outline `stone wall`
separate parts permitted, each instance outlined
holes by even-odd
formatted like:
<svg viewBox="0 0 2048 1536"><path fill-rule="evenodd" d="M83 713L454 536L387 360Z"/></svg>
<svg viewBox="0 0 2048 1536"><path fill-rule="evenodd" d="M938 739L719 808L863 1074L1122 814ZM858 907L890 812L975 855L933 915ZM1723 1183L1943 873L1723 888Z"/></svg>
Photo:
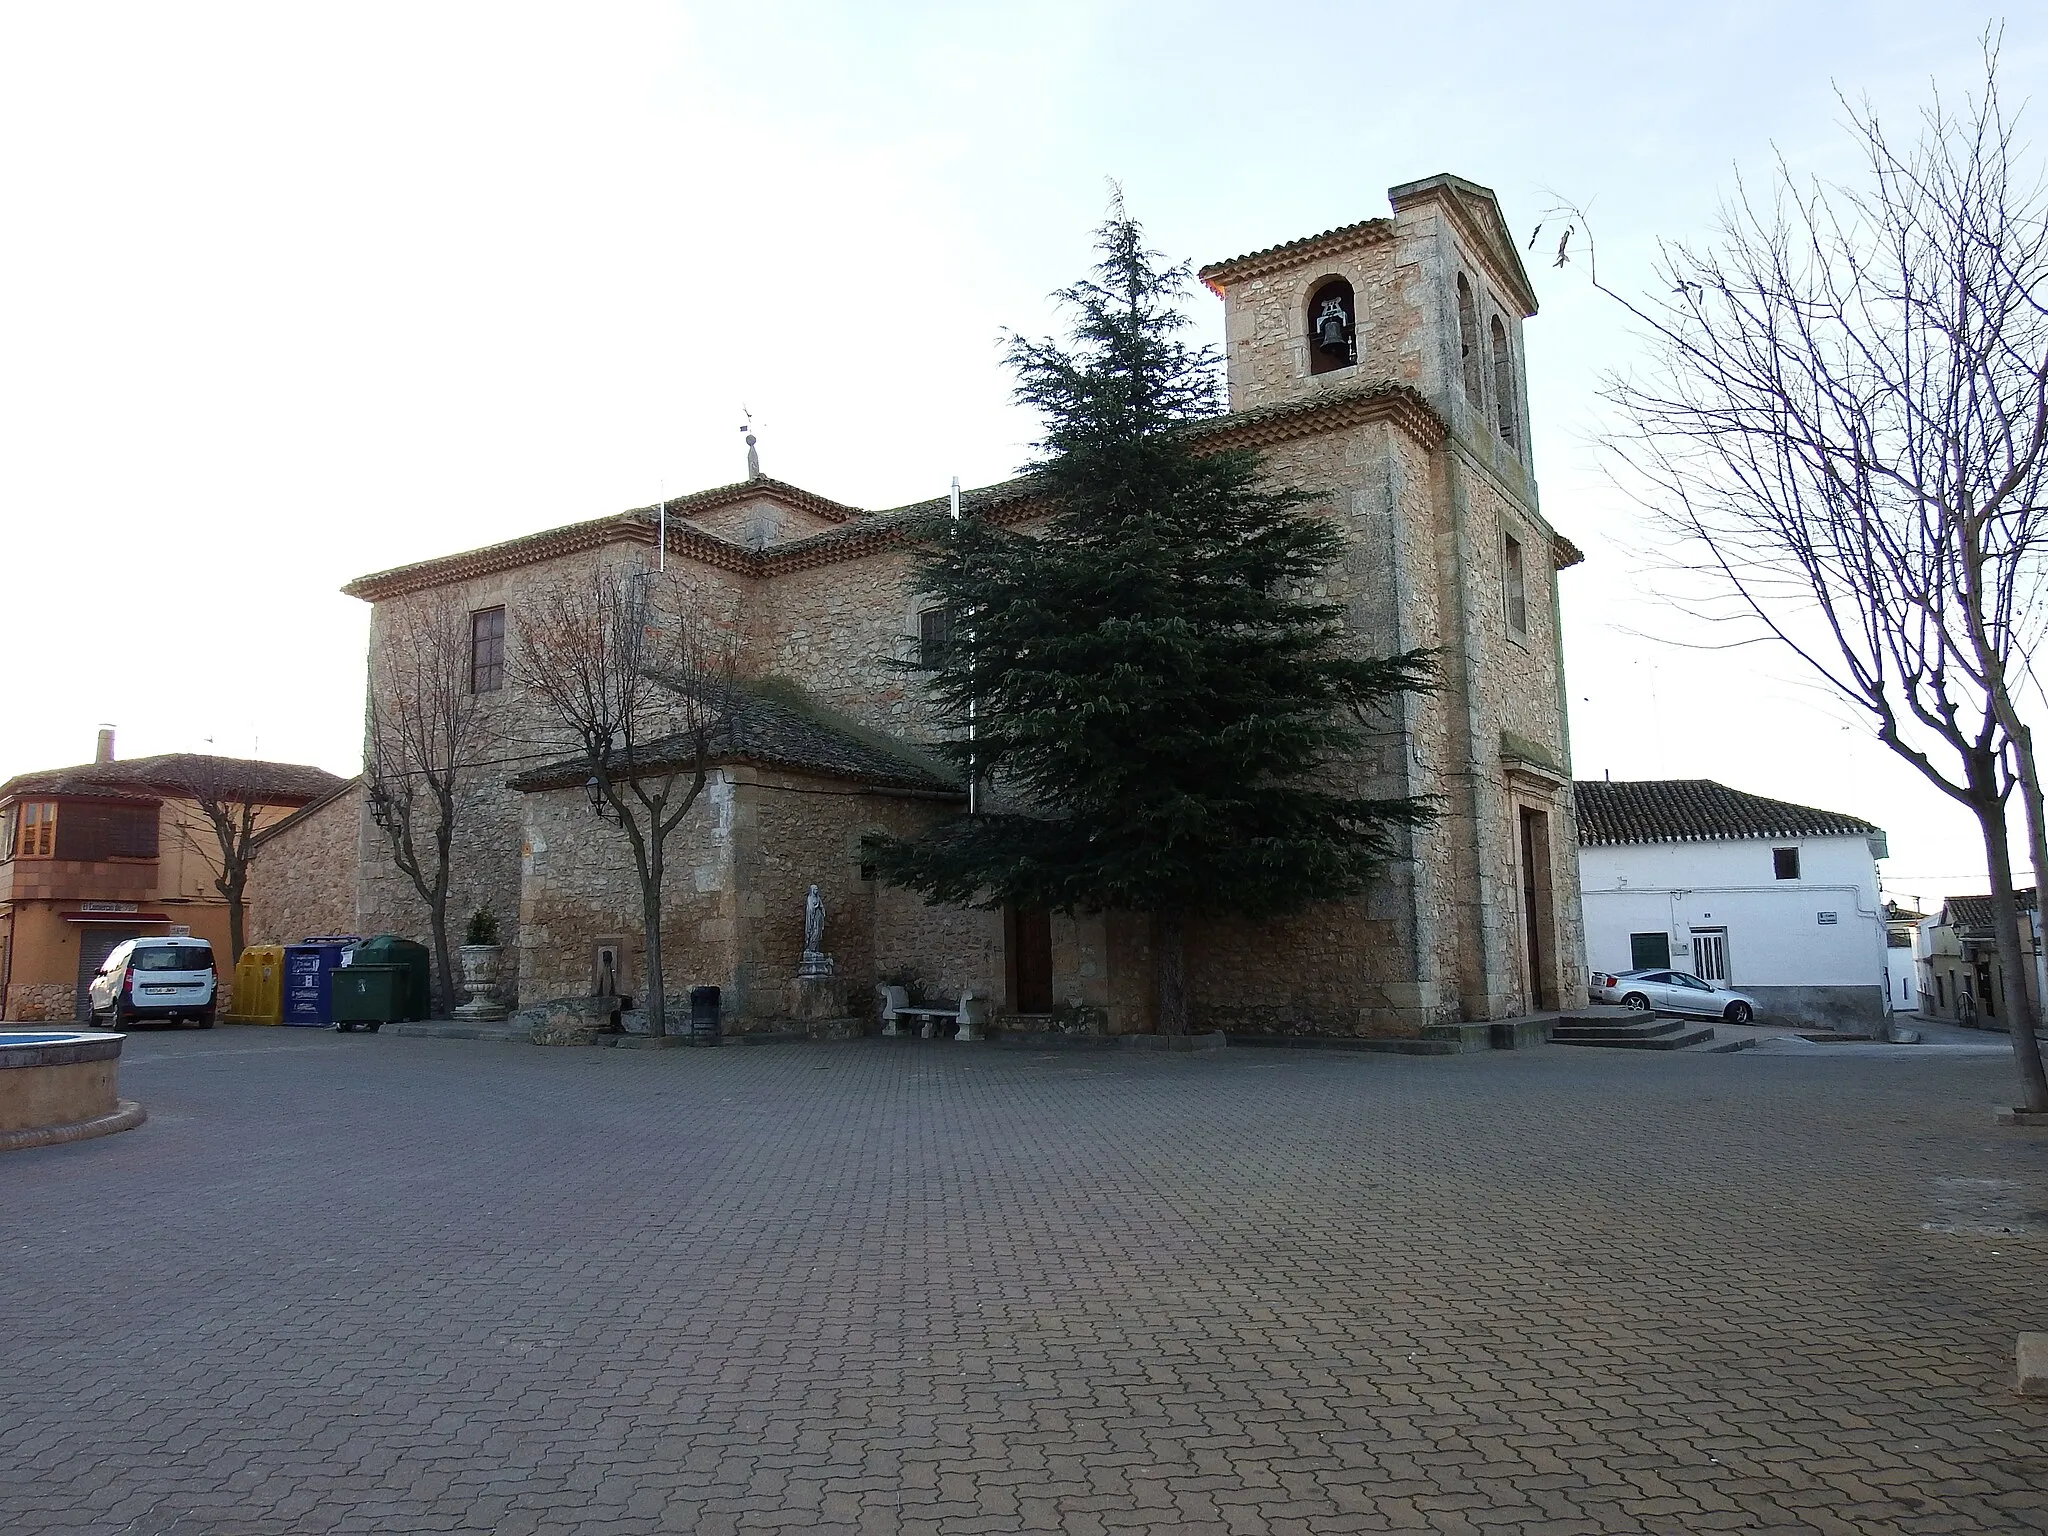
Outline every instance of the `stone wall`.
<svg viewBox="0 0 2048 1536"><path fill-rule="evenodd" d="M898 946L921 925L889 923L878 915L906 897L864 878L858 845L868 831L908 833L946 811L946 803L871 791L828 778L739 767L716 769L699 804L670 838L663 891L664 968L671 998L697 985L719 985L728 1030L776 1028L795 1013L794 981L802 952L805 894L815 882L826 904L825 946L833 959L847 1014L866 1016L879 974L903 962ZM639 889L629 850L615 822L596 820L580 789L526 795L519 957L520 995L529 1002L591 992L597 945L614 942L623 949L622 989L638 997L647 989ZM912 940L917 958L942 987L968 972L985 992L988 968L956 965L948 945ZM943 913L956 926L963 915Z"/></svg>
<svg viewBox="0 0 2048 1536"><path fill-rule="evenodd" d="M773 495L765 494L688 517L686 522L714 536L753 550L822 532L837 525L810 510L791 507ZM686 520L671 516L672 523L678 525Z"/></svg>
<svg viewBox="0 0 2048 1536"><path fill-rule="evenodd" d="M75 1002L75 986L71 983L13 982L6 989L4 1010L0 1010L0 1016L11 1022L74 1022Z"/></svg>
<svg viewBox="0 0 2048 1536"><path fill-rule="evenodd" d="M791 679L830 708L912 744L932 741L938 734L921 677L902 665L916 659L920 609L925 606L914 586L914 555L897 547L857 559L787 571L762 584L750 636L750 670Z"/></svg>
<svg viewBox="0 0 2048 1536"><path fill-rule="evenodd" d="M577 788L523 795L524 834L520 857L523 875L518 912L518 990L523 1006L561 997L590 995L595 989L598 945L611 943L620 949L619 990L640 999L648 993L641 894L630 845L616 819L595 817L583 791ZM709 781L697 804L671 835L665 850L662 935L669 996L681 996L693 984L730 984L737 909L731 857L734 785L722 772Z"/></svg>
<svg viewBox="0 0 2048 1536"><path fill-rule="evenodd" d="M356 899L359 871L359 824L363 808L363 792L359 784L339 796L306 809L263 840L252 863L247 891L245 926L250 944L290 944L312 935L358 933Z"/></svg>

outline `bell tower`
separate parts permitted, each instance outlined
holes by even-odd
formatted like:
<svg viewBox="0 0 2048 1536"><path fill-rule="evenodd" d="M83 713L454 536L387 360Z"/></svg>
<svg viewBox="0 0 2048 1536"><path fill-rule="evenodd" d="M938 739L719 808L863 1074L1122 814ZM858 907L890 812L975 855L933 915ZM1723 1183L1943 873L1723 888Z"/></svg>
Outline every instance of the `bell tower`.
<svg viewBox="0 0 2048 1536"><path fill-rule="evenodd" d="M1434 795L1447 814L1410 834L1380 883L1331 928L1341 936L1326 952L1365 1033L1451 1031L1578 1002L1584 983L1557 571L1583 558L1542 516L1534 476L1522 337L1536 298L1492 191L1447 173L1390 188L1389 213L1209 265L1198 275L1224 302L1229 413L1214 431L1261 447L1270 479L1307 492L1345 541L1322 589L1345 605L1346 625L1377 655L1426 646L1437 655L1436 690L1406 700L1378 755L1353 766L1368 791ZM1265 979L1269 992L1300 991L1300 979L1283 969Z"/></svg>
<svg viewBox="0 0 2048 1536"><path fill-rule="evenodd" d="M1389 189L1391 216L1369 219L1206 266L1199 276L1225 302L1226 362L1231 411L1307 402L1328 393L1396 382L1417 390L1481 460L1524 481L1531 476L1522 326L1537 311L1533 291L1492 191L1445 173Z"/></svg>

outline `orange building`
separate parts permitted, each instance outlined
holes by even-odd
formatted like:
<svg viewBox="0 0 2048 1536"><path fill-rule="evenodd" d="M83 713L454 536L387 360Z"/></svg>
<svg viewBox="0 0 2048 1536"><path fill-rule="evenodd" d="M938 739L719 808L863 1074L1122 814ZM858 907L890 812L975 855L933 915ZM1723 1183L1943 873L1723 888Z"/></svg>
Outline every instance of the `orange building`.
<svg viewBox="0 0 2048 1536"><path fill-rule="evenodd" d="M0 786L0 1019L27 1021L85 1019L85 988L111 950L128 938L185 933L212 941L224 984L231 975L228 903L219 886L221 845L200 798L226 801L257 830L342 786L344 780L313 766L185 754L115 760L112 731L103 729L94 763L18 775Z"/></svg>

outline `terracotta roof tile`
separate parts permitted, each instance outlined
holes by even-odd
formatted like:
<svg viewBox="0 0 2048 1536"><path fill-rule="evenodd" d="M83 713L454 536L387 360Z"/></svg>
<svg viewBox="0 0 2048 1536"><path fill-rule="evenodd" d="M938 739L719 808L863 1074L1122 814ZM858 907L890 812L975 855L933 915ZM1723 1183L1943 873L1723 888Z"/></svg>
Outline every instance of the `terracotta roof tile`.
<svg viewBox="0 0 2048 1536"><path fill-rule="evenodd" d="M1871 835L1881 830L1862 818L1744 793L1709 779L1644 781L1578 781L1574 788L1580 844L1587 846L1668 842Z"/></svg>
<svg viewBox="0 0 2048 1536"><path fill-rule="evenodd" d="M844 779L877 787L965 793L943 765L910 745L847 722L835 722L803 701L748 691L739 696L729 728L711 743L711 762L742 762ZM521 774L510 781L510 788L524 792L582 785L589 773L583 758L565 758ZM651 773L689 764L695 747L690 737L678 735L647 743L641 750L641 763Z"/></svg>
<svg viewBox="0 0 2048 1536"><path fill-rule="evenodd" d="M1988 894L1951 897L1946 900L1943 910L1943 924L1963 937L1988 938L1992 931L1992 896ZM2013 895L2020 912L2035 910L2038 893L2033 887L2014 891Z"/></svg>
<svg viewBox="0 0 2048 1536"><path fill-rule="evenodd" d="M155 756L91 763L18 775L0 785L0 799L20 794L89 795L105 798L147 798L188 794L193 783L218 784L236 794L250 793L266 804L292 804L320 798L347 782L315 766L250 759L229 758L200 754L164 754Z"/></svg>

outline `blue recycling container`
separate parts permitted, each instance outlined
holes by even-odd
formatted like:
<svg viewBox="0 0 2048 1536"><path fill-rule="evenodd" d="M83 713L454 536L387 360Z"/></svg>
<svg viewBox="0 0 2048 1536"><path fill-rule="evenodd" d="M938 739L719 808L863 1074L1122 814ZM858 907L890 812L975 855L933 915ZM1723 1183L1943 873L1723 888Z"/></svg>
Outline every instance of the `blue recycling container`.
<svg viewBox="0 0 2048 1536"><path fill-rule="evenodd" d="M327 1027L333 1023L332 1000L332 973L341 966L344 956L360 941L354 936L319 936L285 947L282 1020L286 1026Z"/></svg>

